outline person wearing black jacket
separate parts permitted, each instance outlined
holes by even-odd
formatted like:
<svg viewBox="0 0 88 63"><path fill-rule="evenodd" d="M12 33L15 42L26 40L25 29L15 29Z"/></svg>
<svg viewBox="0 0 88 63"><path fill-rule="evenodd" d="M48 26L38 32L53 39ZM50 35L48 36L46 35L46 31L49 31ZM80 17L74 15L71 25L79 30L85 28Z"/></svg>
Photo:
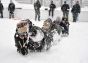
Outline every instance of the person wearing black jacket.
<svg viewBox="0 0 88 63"><path fill-rule="evenodd" d="M38 17L39 22L40 20L40 11L41 5L39 0L37 0L34 4L35 16L35 21L37 18Z"/></svg>
<svg viewBox="0 0 88 63"><path fill-rule="evenodd" d="M63 17L62 16L62 20L59 25L63 27L65 29L62 30L62 34L67 33L65 34L69 34L69 25L70 25L67 18Z"/></svg>
<svg viewBox="0 0 88 63"><path fill-rule="evenodd" d="M3 8L4 10L3 5L0 0L0 10L1 18L3 18Z"/></svg>
<svg viewBox="0 0 88 63"><path fill-rule="evenodd" d="M50 7L49 13L49 17L52 13L52 18L54 15L54 11L56 7L56 6L53 2L52 0L51 3L49 7Z"/></svg>
<svg viewBox="0 0 88 63"><path fill-rule="evenodd" d="M73 22L76 22L78 17L78 15L80 12L80 8L79 1L77 1L75 5L73 5L71 12L72 12L73 18Z"/></svg>
<svg viewBox="0 0 88 63"><path fill-rule="evenodd" d="M15 4L11 1L8 7L9 14L9 18L14 18L14 14L15 8Z"/></svg>
<svg viewBox="0 0 88 63"><path fill-rule="evenodd" d="M63 13L63 17L69 18L68 17L70 7L69 6L66 2L65 0L64 3L61 7L61 9Z"/></svg>

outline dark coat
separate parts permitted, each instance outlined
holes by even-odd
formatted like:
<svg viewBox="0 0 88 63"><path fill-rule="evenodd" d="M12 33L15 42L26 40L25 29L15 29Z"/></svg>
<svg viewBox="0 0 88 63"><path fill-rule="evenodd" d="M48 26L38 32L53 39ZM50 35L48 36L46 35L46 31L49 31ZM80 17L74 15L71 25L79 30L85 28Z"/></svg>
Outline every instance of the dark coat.
<svg viewBox="0 0 88 63"><path fill-rule="evenodd" d="M35 10L39 10L41 7L41 5L39 1L35 2L37 3L34 3L34 8Z"/></svg>
<svg viewBox="0 0 88 63"><path fill-rule="evenodd" d="M75 4L74 6L73 4L73 7L71 11L73 13L80 13L80 5L79 4Z"/></svg>
<svg viewBox="0 0 88 63"><path fill-rule="evenodd" d="M4 8L2 3L0 3L0 11L3 11Z"/></svg>
<svg viewBox="0 0 88 63"><path fill-rule="evenodd" d="M56 7L56 5L54 4L50 4L49 8L50 6L50 10L54 10Z"/></svg>
<svg viewBox="0 0 88 63"><path fill-rule="evenodd" d="M40 50L41 51L44 46L44 42L45 44L44 39L44 38L39 42L41 43L35 42L29 37L28 48L31 50ZM32 26L29 30L29 34L30 33L32 34L29 36L33 36L31 37L36 36L37 32L37 30L41 30L43 33L42 29L36 26Z"/></svg>
<svg viewBox="0 0 88 63"><path fill-rule="evenodd" d="M70 11L68 9L70 8L68 4L64 4L61 6L61 10L64 12L65 11Z"/></svg>
<svg viewBox="0 0 88 63"><path fill-rule="evenodd" d="M59 25L63 27L64 27L65 31L68 31L68 29L66 25L66 23L61 22Z"/></svg>
<svg viewBox="0 0 88 63"><path fill-rule="evenodd" d="M21 48L21 45L23 48L24 43L26 43L27 38L21 39L19 36L21 36L17 33L16 32L14 36L15 42L15 46L18 46L16 47ZM18 35L18 36L17 38L16 35Z"/></svg>
<svg viewBox="0 0 88 63"><path fill-rule="evenodd" d="M10 3L8 7L8 9L10 12L14 12L15 8L15 4L14 3Z"/></svg>

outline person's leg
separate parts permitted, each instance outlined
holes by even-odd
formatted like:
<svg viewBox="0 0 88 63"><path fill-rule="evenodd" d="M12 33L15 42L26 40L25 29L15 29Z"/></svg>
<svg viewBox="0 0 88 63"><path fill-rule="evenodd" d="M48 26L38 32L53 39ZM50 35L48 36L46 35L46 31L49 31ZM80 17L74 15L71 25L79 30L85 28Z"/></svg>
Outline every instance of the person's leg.
<svg viewBox="0 0 88 63"><path fill-rule="evenodd" d="M11 12L9 12L9 18L11 18Z"/></svg>
<svg viewBox="0 0 88 63"><path fill-rule="evenodd" d="M76 22L78 17L78 13L75 13L74 16L75 23Z"/></svg>
<svg viewBox="0 0 88 63"><path fill-rule="evenodd" d="M14 12L12 12L12 18L14 18Z"/></svg>
<svg viewBox="0 0 88 63"><path fill-rule="evenodd" d="M73 14L73 22L76 22L76 18L75 13L71 13Z"/></svg>
<svg viewBox="0 0 88 63"><path fill-rule="evenodd" d="M37 14L35 10L35 22L37 18Z"/></svg>
<svg viewBox="0 0 88 63"><path fill-rule="evenodd" d="M78 21L78 14L79 16L78 12L77 15L76 13L77 17L76 21Z"/></svg>
<svg viewBox="0 0 88 63"><path fill-rule="evenodd" d="M67 20L68 18L69 12L67 10L66 15Z"/></svg>
<svg viewBox="0 0 88 63"><path fill-rule="evenodd" d="M63 12L63 17L65 17L65 12Z"/></svg>
<svg viewBox="0 0 88 63"><path fill-rule="evenodd" d="M1 17L1 11L0 13L0 19Z"/></svg>
<svg viewBox="0 0 88 63"><path fill-rule="evenodd" d="M38 21L40 21L40 10L38 13Z"/></svg>
<svg viewBox="0 0 88 63"><path fill-rule="evenodd" d="M19 44L15 47L17 47L17 52L20 52L21 48L21 46Z"/></svg>
<svg viewBox="0 0 88 63"><path fill-rule="evenodd" d="M3 11L1 11L1 18L3 18Z"/></svg>
<svg viewBox="0 0 88 63"><path fill-rule="evenodd" d="M65 26L65 31L68 35L68 28L69 27Z"/></svg>
<svg viewBox="0 0 88 63"><path fill-rule="evenodd" d="M13 12L11 10L11 18L13 18Z"/></svg>
<svg viewBox="0 0 88 63"><path fill-rule="evenodd" d="M52 18L54 15L54 10L52 10Z"/></svg>
<svg viewBox="0 0 88 63"><path fill-rule="evenodd" d="M68 26L68 35L69 33L69 24Z"/></svg>
<svg viewBox="0 0 88 63"><path fill-rule="evenodd" d="M51 10L49 10L49 16L51 16Z"/></svg>

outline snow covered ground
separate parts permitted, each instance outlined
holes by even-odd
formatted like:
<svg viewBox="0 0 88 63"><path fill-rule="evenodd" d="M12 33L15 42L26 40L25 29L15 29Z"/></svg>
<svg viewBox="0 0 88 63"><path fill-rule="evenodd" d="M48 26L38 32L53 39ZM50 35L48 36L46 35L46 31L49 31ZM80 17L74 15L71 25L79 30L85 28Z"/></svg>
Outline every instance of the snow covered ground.
<svg viewBox="0 0 88 63"><path fill-rule="evenodd" d="M70 33L69 31L70 35L67 37L63 37L60 42L56 41L56 43L55 41L56 45L53 45L49 51L42 52L38 53L30 53L26 56L23 56L16 52L16 47L13 45L15 44L14 41L14 35L17 22L19 22L19 20L15 20L4 18L5 19L0 19L0 63L88 63L88 31L87 26L88 28L88 22L75 22L77 23L70 22ZM43 27L42 26L43 21L37 22L39 21L33 21L33 23L37 26Z"/></svg>

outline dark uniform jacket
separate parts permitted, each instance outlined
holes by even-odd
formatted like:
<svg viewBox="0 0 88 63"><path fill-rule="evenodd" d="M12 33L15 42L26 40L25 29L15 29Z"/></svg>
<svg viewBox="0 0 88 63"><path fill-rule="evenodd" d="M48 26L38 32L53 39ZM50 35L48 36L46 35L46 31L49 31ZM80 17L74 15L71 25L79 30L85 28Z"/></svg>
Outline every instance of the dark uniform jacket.
<svg viewBox="0 0 88 63"><path fill-rule="evenodd" d="M74 13L80 13L80 5L79 4L75 4L72 9L71 12Z"/></svg>
<svg viewBox="0 0 88 63"><path fill-rule="evenodd" d="M3 5L4 4L0 3L0 12L3 11L4 7L3 9Z"/></svg>
<svg viewBox="0 0 88 63"><path fill-rule="evenodd" d="M56 5L54 4L50 4L50 10L54 10L56 7Z"/></svg>
<svg viewBox="0 0 88 63"><path fill-rule="evenodd" d="M61 9L64 13L64 11L68 11L69 7L69 5L67 4L63 4L61 7Z"/></svg>
<svg viewBox="0 0 88 63"><path fill-rule="evenodd" d="M41 5L39 1L35 2L37 3L34 3L34 8L35 10L39 10L41 7Z"/></svg>
<svg viewBox="0 0 88 63"><path fill-rule="evenodd" d="M14 12L15 8L15 4L14 3L10 3L8 7L8 9L10 12Z"/></svg>

